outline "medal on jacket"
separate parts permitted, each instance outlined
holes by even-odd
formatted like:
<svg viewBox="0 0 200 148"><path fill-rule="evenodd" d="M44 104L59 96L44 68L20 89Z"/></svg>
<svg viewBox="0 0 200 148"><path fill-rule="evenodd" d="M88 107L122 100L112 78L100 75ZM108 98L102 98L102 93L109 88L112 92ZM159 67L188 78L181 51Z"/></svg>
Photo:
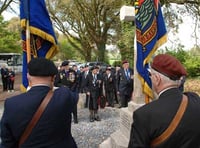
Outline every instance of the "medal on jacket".
<svg viewBox="0 0 200 148"><path fill-rule="evenodd" d="M69 81L74 82L75 80L75 74L72 72L70 72L69 75Z"/></svg>
<svg viewBox="0 0 200 148"><path fill-rule="evenodd" d="M60 73L60 79L63 79L63 75L64 74Z"/></svg>
<svg viewBox="0 0 200 148"><path fill-rule="evenodd" d="M120 78L120 80L124 80L123 79L121 71L119 74Z"/></svg>

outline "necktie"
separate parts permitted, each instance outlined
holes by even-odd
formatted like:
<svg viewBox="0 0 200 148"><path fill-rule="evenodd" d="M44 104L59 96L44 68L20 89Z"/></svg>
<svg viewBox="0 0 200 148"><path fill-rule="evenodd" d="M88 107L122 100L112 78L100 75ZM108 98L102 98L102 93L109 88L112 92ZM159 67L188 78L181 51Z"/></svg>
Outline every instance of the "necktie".
<svg viewBox="0 0 200 148"><path fill-rule="evenodd" d="M129 78L129 73L127 68L126 70L126 76L128 80Z"/></svg>
<svg viewBox="0 0 200 148"><path fill-rule="evenodd" d="M85 79L87 76L87 72L84 73Z"/></svg>
<svg viewBox="0 0 200 148"><path fill-rule="evenodd" d="M96 82L97 78L96 75L94 75L94 79Z"/></svg>
<svg viewBox="0 0 200 148"><path fill-rule="evenodd" d="M68 72L70 71L66 71L65 70L65 75L67 79L69 75L69 73Z"/></svg>
<svg viewBox="0 0 200 148"><path fill-rule="evenodd" d="M97 79L95 73L93 76L93 81L94 87L96 85L96 81Z"/></svg>

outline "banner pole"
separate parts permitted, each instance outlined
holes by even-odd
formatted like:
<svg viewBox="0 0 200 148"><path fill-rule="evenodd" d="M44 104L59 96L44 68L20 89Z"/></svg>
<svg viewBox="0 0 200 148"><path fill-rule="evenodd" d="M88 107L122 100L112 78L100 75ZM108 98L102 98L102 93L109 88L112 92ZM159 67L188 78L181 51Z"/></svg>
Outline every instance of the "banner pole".
<svg viewBox="0 0 200 148"><path fill-rule="evenodd" d="M31 59L31 55L30 42L30 33L29 20L26 20L26 42L27 56L27 63L29 63Z"/></svg>

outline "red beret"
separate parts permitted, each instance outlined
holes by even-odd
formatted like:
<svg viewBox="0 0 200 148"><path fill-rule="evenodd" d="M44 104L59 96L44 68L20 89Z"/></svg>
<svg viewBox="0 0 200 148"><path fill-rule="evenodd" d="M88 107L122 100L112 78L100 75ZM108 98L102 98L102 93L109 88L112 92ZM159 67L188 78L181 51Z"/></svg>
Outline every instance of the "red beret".
<svg viewBox="0 0 200 148"><path fill-rule="evenodd" d="M173 80L179 80L180 78L180 77L188 75L187 74L187 73L185 69L181 63L174 57L170 55L166 54L160 54L156 56L155 56L151 65L152 68L157 71L168 77Z"/></svg>
<svg viewBox="0 0 200 148"><path fill-rule="evenodd" d="M128 60L124 60L122 63L122 64L129 63Z"/></svg>

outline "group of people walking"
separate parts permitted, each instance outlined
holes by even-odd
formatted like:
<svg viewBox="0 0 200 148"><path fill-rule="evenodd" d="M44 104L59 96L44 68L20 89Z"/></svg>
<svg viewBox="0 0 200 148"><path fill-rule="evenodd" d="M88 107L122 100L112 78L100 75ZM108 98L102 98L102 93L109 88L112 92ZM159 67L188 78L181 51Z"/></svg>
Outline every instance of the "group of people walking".
<svg viewBox="0 0 200 148"><path fill-rule="evenodd" d="M1 76L3 88L3 91L14 92L14 87L15 73L11 68L7 68L6 65L4 65L0 68L1 70Z"/></svg>

